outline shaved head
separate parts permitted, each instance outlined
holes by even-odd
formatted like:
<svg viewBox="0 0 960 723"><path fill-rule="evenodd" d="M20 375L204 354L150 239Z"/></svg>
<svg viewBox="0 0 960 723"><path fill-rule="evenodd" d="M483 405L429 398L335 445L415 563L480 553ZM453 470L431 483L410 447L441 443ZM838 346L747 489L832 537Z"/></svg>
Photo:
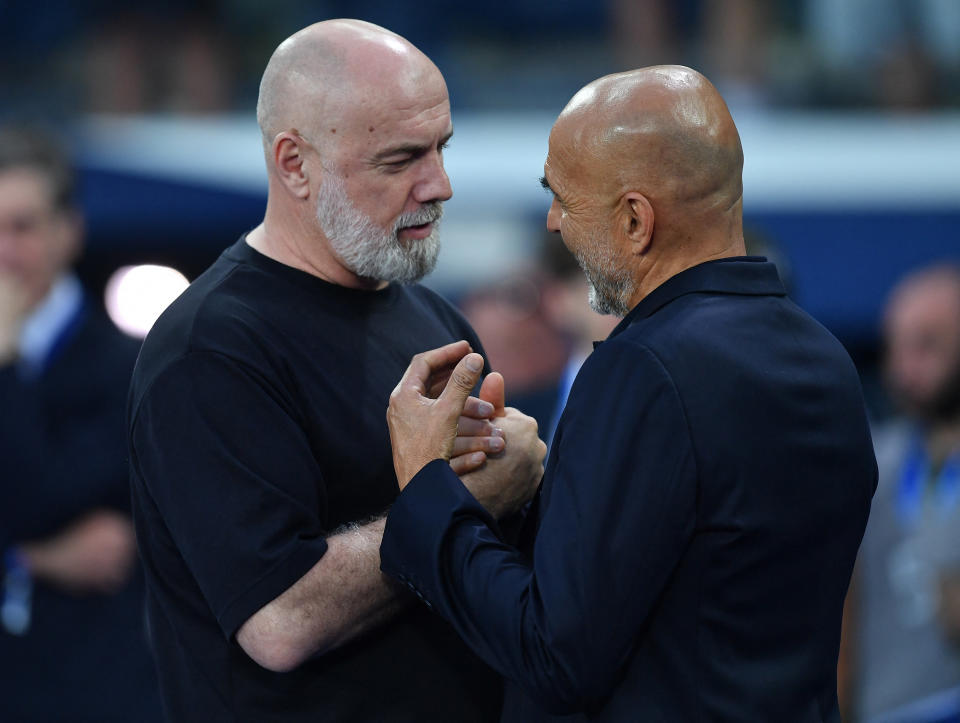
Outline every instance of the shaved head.
<svg viewBox="0 0 960 723"><path fill-rule="evenodd" d="M635 189L652 199L681 202L712 200L728 207L741 198L743 157L739 135L724 101L712 84L701 74L682 66L655 66L602 77L579 91L562 112L554 130L563 136L571 151L585 160L586 172L621 191Z"/></svg>
<svg viewBox="0 0 960 723"><path fill-rule="evenodd" d="M384 95L413 94L427 80L443 82L441 74L432 61L404 38L379 26L359 20L340 19L321 22L308 26L283 41L272 55L262 77L257 106L257 118L267 150L278 133L294 128L313 141L322 142L349 127L357 111L382 99Z"/></svg>
<svg viewBox="0 0 960 723"><path fill-rule="evenodd" d="M709 81L694 70L680 66L655 66L602 77L583 88L571 99L552 128L542 182L554 195L546 226L561 235L586 272L591 287L590 302L598 312L623 315L656 286L682 270L711 259L745 254L742 233L742 179L743 155L739 135L723 99Z"/></svg>

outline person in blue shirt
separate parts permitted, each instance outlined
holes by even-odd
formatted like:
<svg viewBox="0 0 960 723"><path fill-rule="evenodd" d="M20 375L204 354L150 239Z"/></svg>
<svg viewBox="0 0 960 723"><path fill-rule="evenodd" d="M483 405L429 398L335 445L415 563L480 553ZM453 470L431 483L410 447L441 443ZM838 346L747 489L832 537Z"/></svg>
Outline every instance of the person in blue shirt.
<svg viewBox="0 0 960 723"><path fill-rule="evenodd" d="M32 128L11 125L0 128L0 477L0 549L0 718L13 721L160 721L160 701L145 629L142 574L135 562L135 538L131 521L123 427L126 392L139 344L118 330L88 297L71 268L81 248L83 226L71 164L54 139Z"/></svg>
<svg viewBox="0 0 960 723"><path fill-rule="evenodd" d="M876 427L874 434L879 471L878 488L854 575L846 619L851 667L851 702L861 721L902 720L925 723L960 720L960 520L960 266L942 263L909 273L892 291L883 316L886 385L900 414Z"/></svg>
<svg viewBox="0 0 960 723"><path fill-rule="evenodd" d="M877 482L877 470L857 371L839 341L787 298L774 265L745 253L742 230L742 151L738 132L719 93L702 75L681 66L658 66L603 77L576 93L551 130L543 183L553 194L546 227L558 233L586 271L593 308L624 318L579 370L555 433L542 483L518 546L507 544L497 525L497 503L482 505L449 467L458 414L481 370L481 357L465 351L439 398L424 397L448 356L438 349L417 357L391 395L388 419L401 494L390 511L380 550L382 569L418 592L479 655L508 679L502 721L672 721L839 721L836 675L843 602ZM486 460L488 475L507 462L523 472L499 475L503 498L526 494L536 479L539 448L507 437L503 457Z"/></svg>

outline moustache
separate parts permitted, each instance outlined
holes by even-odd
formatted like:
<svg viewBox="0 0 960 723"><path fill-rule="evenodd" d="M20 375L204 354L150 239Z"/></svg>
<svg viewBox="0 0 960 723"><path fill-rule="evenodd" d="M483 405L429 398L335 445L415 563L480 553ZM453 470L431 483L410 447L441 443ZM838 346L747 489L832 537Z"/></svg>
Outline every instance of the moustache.
<svg viewBox="0 0 960 723"><path fill-rule="evenodd" d="M397 219L394 226L394 231L398 232L403 229L414 226L419 226L438 221L442 216L443 211L441 203L436 201L425 204L416 211L401 214Z"/></svg>

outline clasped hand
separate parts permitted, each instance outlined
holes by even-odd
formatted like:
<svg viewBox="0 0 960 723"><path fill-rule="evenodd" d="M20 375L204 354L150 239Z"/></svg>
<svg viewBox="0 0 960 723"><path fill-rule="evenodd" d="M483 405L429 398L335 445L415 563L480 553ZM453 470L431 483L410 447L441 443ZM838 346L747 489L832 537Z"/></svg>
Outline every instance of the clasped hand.
<svg viewBox="0 0 960 723"><path fill-rule="evenodd" d="M494 517L501 517L517 510L532 497L542 476L546 447L538 437L536 421L514 409L504 407L503 377L495 373L488 375L480 389L480 399L469 395L482 374L483 360L479 354L472 353L466 341L460 341L415 356L403 377L391 395L387 415L397 479L402 490L423 466L435 459L448 460L467 488Z"/></svg>

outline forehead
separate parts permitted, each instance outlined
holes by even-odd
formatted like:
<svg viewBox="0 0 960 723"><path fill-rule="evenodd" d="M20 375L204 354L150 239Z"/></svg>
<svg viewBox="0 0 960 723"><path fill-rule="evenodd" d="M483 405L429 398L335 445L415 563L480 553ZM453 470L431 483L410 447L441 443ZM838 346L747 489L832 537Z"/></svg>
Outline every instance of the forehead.
<svg viewBox="0 0 960 723"><path fill-rule="evenodd" d="M921 330L941 330L951 336L960 336L960 284L943 279L936 279L903 290L891 308L888 317L888 327L894 334Z"/></svg>
<svg viewBox="0 0 960 723"><path fill-rule="evenodd" d="M442 77L437 73L422 77L418 83L401 78L391 85L376 87L347 99L343 120L344 128L337 129L335 123L323 129L328 139L338 136L354 150L375 150L397 143L432 143L451 132L452 126L448 93Z"/></svg>
<svg viewBox="0 0 960 723"><path fill-rule="evenodd" d="M568 192L579 190L592 193L600 190L599 160L585 128L581 125L562 117L554 125L550 133L548 144L548 154L544 166L545 176L552 186L563 188Z"/></svg>
<svg viewBox="0 0 960 723"><path fill-rule="evenodd" d="M52 189L50 180L41 170L29 167L13 167L0 170L0 213L29 212L48 209L52 202Z"/></svg>

